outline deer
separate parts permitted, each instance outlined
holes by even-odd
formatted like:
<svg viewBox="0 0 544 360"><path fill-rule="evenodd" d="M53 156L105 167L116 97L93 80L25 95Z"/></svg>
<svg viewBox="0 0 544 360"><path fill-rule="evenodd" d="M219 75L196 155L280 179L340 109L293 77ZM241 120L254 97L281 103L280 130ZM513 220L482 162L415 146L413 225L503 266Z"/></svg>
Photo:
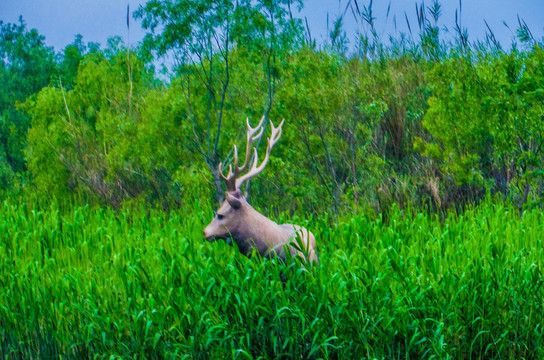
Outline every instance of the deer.
<svg viewBox="0 0 544 360"><path fill-rule="evenodd" d="M298 225L288 224L278 224L257 211L247 201L241 190L243 184L263 171L267 164L273 147L281 136L284 119L276 129L271 121L271 136L268 138L264 160L258 166L258 155L257 148L253 146L253 163L248 170L251 159L251 150L254 142L262 137L264 130L263 124L265 119L264 115L258 125L253 129L249 122L249 118L246 119L247 129L246 155L243 164L239 166L238 151L235 143L233 147L234 158L228 169L228 175L223 175L222 162L218 164L218 171L227 188L225 198L212 221L203 231L205 239L210 242L220 239L226 240L232 239L242 254L249 257L256 251L264 258L279 258L285 263L288 257L301 257L305 264L312 263L318 265L319 261L316 250L315 237L309 230Z"/></svg>

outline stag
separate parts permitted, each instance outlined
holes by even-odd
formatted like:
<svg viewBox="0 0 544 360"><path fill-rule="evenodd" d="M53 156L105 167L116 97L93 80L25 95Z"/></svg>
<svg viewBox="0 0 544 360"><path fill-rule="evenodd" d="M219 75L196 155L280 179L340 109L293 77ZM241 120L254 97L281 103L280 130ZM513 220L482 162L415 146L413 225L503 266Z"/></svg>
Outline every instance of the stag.
<svg viewBox="0 0 544 360"><path fill-rule="evenodd" d="M260 173L265 167L269 159L271 150L281 136L283 120L276 129L271 121L271 135L268 139L264 160L258 166L258 155L256 147L253 147L253 163L248 171L244 174L251 162L251 150L254 142L260 139L263 133L264 115L259 124L254 128L250 127L249 119L246 120L247 126L247 132L246 155L243 164L239 167L237 146L233 145L234 159L226 176L223 174L222 163L219 164L218 170L227 188L226 197L211 223L204 230L204 237L209 241L232 238L241 253L249 257L255 250L263 257L270 258L277 257L285 261L287 257L287 250L292 257L301 256L306 263L310 261L318 263L318 259L315 247L315 237L311 232L301 226L290 224L277 224L254 209L247 201L241 191L242 184Z"/></svg>

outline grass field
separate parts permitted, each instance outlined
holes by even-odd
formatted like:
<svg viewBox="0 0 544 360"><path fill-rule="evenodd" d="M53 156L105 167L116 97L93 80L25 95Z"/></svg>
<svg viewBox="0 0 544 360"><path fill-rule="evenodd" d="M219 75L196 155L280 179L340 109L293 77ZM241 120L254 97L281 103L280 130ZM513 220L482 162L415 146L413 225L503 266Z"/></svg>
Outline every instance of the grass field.
<svg viewBox="0 0 544 360"><path fill-rule="evenodd" d="M271 261L245 258L223 242L207 243L202 236L203 225L211 219L211 210L199 207L167 214L78 208L63 213L54 207L36 210L22 204L0 203L0 357L9 359L68 358L241 358L374 358L401 359L446 358L466 359L473 358L544 358L543 258L544 213L538 209L519 217L519 210L489 203L440 220L436 216L392 210L387 222L357 216L333 226L318 217L304 224L317 235L321 266L304 271L297 263L290 270ZM288 278L284 285L280 279L280 271Z"/></svg>

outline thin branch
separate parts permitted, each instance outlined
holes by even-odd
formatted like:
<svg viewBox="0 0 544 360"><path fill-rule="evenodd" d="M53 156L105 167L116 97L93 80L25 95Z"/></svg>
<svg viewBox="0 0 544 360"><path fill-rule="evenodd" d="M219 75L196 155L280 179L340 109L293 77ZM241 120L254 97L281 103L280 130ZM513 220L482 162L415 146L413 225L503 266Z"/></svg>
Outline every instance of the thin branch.
<svg viewBox="0 0 544 360"><path fill-rule="evenodd" d="M225 80L223 84L220 103L219 110L217 130L215 139L214 144L214 154L216 157L217 153L218 145L221 131L223 112L225 101L227 91L230 79L230 70L229 72L230 67L228 55L229 49L230 29L228 23L227 25L225 37L225 51L224 55L225 65Z"/></svg>

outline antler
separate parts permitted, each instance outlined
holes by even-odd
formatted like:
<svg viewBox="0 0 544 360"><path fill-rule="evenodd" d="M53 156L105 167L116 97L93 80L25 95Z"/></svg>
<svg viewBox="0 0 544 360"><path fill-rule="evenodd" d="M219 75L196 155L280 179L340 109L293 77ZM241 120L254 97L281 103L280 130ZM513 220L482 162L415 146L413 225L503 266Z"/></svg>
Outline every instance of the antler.
<svg viewBox="0 0 544 360"><path fill-rule="evenodd" d="M245 171L251 160L251 153L250 151L254 141L260 139L264 131L263 125L264 119L264 115L258 125L254 128L251 127L249 123L249 119L246 119L247 127L247 135L246 156L242 166L238 166L238 154L236 145L234 145L234 159L233 164L229 165L229 171L226 177L222 171L222 163L219 164L218 170L227 187L227 191L235 191L240 188L244 182L260 173L265 167L268 161L272 147L278 141L281 136L282 126L284 122L283 119L276 129L270 120L271 128L271 135L268 139L265 157L261 165L257 166L258 162L258 155L257 150L254 146L254 162L249 171L244 175L240 177L241 173Z"/></svg>

